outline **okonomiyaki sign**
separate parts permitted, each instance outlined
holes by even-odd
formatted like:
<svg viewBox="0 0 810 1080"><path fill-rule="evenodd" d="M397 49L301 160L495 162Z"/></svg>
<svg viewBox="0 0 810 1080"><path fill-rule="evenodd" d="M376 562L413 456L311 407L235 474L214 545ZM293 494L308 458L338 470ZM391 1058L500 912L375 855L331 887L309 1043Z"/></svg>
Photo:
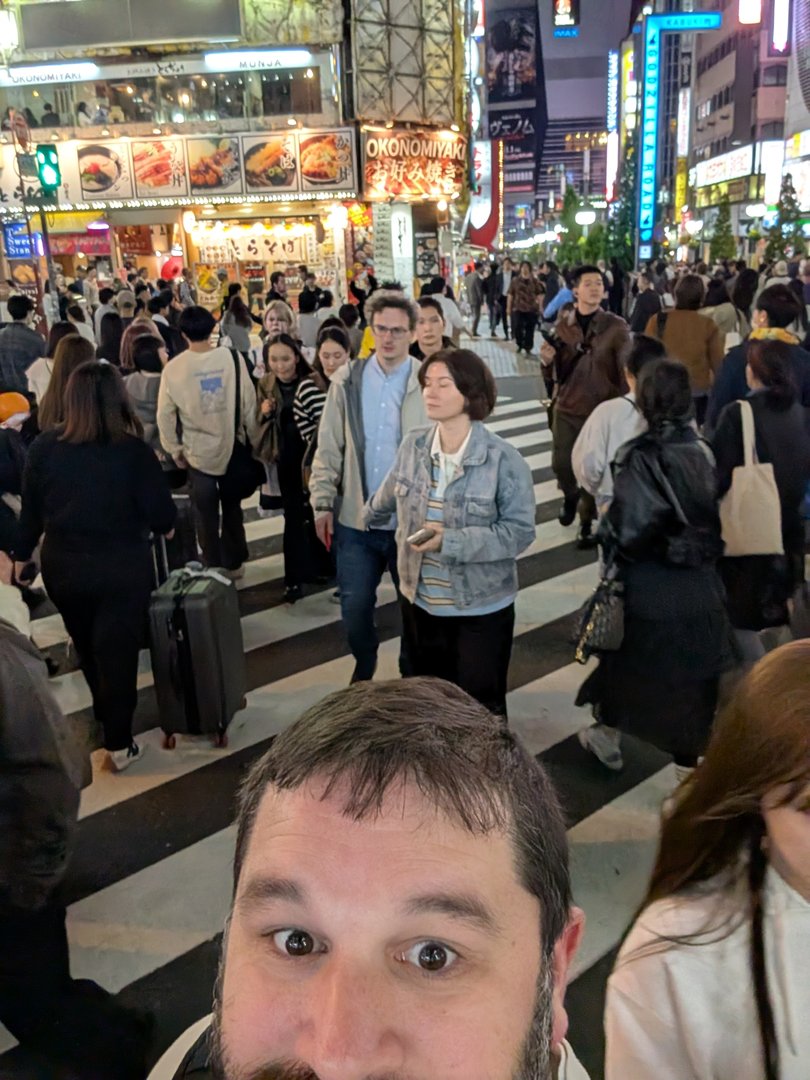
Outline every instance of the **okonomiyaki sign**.
<svg viewBox="0 0 810 1080"><path fill-rule="evenodd" d="M420 198L424 197L447 198L461 190L467 165L468 146L465 138L450 132L418 132L393 130L389 133L366 133L364 163L365 197L369 200Z"/></svg>

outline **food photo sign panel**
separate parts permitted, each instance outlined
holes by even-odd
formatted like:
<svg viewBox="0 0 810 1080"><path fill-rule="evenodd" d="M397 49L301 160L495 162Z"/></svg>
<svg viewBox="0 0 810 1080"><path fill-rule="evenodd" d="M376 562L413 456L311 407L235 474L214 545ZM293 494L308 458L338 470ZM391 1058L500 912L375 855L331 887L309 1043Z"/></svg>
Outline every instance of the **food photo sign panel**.
<svg viewBox="0 0 810 1080"><path fill-rule="evenodd" d="M179 139L164 138L152 140L133 140L131 144L133 168L137 196L141 198L151 198L175 195L184 196L188 194L186 166L183 141Z"/></svg>
<svg viewBox="0 0 810 1080"><path fill-rule="evenodd" d="M186 139L188 159L190 188L192 195L230 194L242 192L243 186L240 151L238 139L231 137L194 138Z"/></svg>
<svg viewBox="0 0 810 1080"><path fill-rule="evenodd" d="M130 199L135 197L128 141L121 140L89 143L81 145L77 148L78 181L83 201L103 198L116 199Z"/></svg>

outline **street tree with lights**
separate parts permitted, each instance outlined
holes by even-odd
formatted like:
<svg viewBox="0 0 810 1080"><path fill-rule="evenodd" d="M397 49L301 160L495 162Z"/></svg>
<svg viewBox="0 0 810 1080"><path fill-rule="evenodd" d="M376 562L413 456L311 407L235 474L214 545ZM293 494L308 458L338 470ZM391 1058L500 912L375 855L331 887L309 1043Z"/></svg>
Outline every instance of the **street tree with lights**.
<svg viewBox="0 0 810 1080"><path fill-rule="evenodd" d="M801 222L801 211L791 174L787 173L783 178L777 209L776 221L768 231L768 242L765 255L768 260L784 259L791 253L804 253L805 245Z"/></svg>

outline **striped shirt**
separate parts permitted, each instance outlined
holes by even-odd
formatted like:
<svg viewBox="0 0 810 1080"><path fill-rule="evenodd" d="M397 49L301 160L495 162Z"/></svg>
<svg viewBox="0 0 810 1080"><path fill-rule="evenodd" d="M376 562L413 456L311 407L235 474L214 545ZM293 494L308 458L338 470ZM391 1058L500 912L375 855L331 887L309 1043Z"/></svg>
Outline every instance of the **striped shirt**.
<svg viewBox="0 0 810 1080"><path fill-rule="evenodd" d="M489 614L509 606L513 601L513 597L475 609L457 607L448 568L441 558L440 553L432 552L423 555L415 598L416 605L436 616L464 616ZM462 472L461 462L470 438L471 430L457 452L448 455L442 452L438 426L431 449L431 485L425 518L425 526L429 528L434 523L444 524L444 497L447 486Z"/></svg>
<svg viewBox="0 0 810 1080"><path fill-rule="evenodd" d="M300 434L304 442L308 444L317 432L326 399L326 392L320 389L312 378L305 378L300 383L297 389L293 407L293 415Z"/></svg>

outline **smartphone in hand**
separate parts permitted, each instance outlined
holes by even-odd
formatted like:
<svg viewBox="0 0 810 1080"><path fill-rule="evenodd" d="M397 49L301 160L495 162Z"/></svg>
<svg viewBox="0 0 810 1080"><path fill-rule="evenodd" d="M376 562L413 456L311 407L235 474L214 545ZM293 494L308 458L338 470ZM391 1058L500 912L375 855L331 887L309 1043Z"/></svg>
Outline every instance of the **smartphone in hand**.
<svg viewBox="0 0 810 1080"><path fill-rule="evenodd" d="M435 530L428 528L423 528L406 538L406 542L411 545L418 546L425 543L434 537L436 534Z"/></svg>

